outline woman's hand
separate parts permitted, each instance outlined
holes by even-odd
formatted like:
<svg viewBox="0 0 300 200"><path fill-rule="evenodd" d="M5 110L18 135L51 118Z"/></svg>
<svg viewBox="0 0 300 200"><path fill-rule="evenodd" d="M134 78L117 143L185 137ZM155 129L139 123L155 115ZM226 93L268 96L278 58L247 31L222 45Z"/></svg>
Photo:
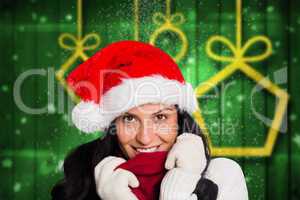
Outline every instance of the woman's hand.
<svg viewBox="0 0 300 200"><path fill-rule="evenodd" d="M198 173L202 173L206 166L207 161L205 153L205 149L204 144L201 137L197 135L189 133L184 133L177 137L176 143L173 146L168 154L167 159L165 163L165 168L169 170L175 168L181 168L185 170Z"/></svg>
<svg viewBox="0 0 300 200"><path fill-rule="evenodd" d="M161 185L160 196L160 200L197 200L197 196L193 192L195 189L197 184L201 177L201 175L206 166L207 160L206 161L205 149L202 138L196 135L187 133L183 133L183 134L177 137L177 140L168 154L167 159L165 164L165 168L169 170L163 179Z"/></svg>
<svg viewBox="0 0 300 200"><path fill-rule="evenodd" d="M134 188L139 186L139 182L135 175L131 172L123 169L114 169L127 160L119 157L110 156L105 158L101 162L97 164L94 171L95 179L97 194L104 200L139 200L132 192L129 186Z"/></svg>
<svg viewBox="0 0 300 200"><path fill-rule="evenodd" d="M160 188L160 195L159 200L197 200L197 195L192 193L195 189L197 184L201 177L201 173L192 173L179 168L174 168L170 170L169 170L162 180Z"/></svg>

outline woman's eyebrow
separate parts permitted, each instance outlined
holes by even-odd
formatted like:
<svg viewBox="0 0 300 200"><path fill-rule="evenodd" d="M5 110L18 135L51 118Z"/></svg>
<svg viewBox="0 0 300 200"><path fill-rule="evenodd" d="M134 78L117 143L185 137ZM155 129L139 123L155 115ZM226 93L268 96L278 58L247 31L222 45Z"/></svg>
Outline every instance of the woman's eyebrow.
<svg viewBox="0 0 300 200"><path fill-rule="evenodd" d="M129 112L126 112L122 115L124 116L128 115L132 115L132 116L136 117L138 116L134 114Z"/></svg>
<svg viewBox="0 0 300 200"><path fill-rule="evenodd" d="M171 110L172 111L176 108L166 107L168 108L164 108L152 114L153 115L159 114L160 113L165 110Z"/></svg>
<svg viewBox="0 0 300 200"><path fill-rule="evenodd" d="M171 107L168 107L164 108L156 112L151 114L151 115L155 115L160 113L165 110L169 110L172 111L176 108ZM131 115L135 117L139 117L137 115L129 112L125 112L123 115L123 116L126 115Z"/></svg>

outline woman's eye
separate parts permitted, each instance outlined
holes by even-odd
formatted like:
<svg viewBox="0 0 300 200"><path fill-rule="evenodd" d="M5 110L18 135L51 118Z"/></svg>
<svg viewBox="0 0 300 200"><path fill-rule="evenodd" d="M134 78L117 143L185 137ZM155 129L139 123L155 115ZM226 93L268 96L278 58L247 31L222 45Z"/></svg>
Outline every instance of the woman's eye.
<svg viewBox="0 0 300 200"><path fill-rule="evenodd" d="M163 114L159 114L155 116L156 120L157 120L161 121L166 119L167 117Z"/></svg>
<svg viewBox="0 0 300 200"><path fill-rule="evenodd" d="M123 116L123 120L125 123L134 122L135 120L135 118L134 117L130 115L125 115L127 116Z"/></svg>

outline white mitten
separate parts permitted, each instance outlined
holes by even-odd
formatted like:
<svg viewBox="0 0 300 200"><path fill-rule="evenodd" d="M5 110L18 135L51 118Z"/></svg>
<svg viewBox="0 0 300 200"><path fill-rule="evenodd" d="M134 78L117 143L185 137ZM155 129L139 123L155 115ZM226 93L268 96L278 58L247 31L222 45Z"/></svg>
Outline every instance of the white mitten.
<svg viewBox="0 0 300 200"><path fill-rule="evenodd" d="M97 164L94 171L95 179L97 194L104 200L138 200L138 198L134 195L129 187L130 186L134 188L139 186L139 182L135 175L131 172L127 170L121 169L120 168L115 170L115 168L126 161L125 159L118 157L111 156L104 158L101 162Z"/></svg>
<svg viewBox="0 0 300 200"><path fill-rule="evenodd" d="M184 133L179 136L178 136L176 141L175 143L169 152L165 164L165 168L170 170L171 169L175 167L198 173L202 173L206 166L207 160L206 161L205 148L201 137L197 135L189 133Z"/></svg>
<svg viewBox="0 0 300 200"><path fill-rule="evenodd" d="M159 199L162 200L197 200L197 196L193 192L198 182L201 177L201 172L196 173L187 171L183 169L179 168L175 168L170 170L169 170L162 180L160 188L160 195Z"/></svg>
<svg viewBox="0 0 300 200"><path fill-rule="evenodd" d="M188 133L184 133L177 137L176 143L173 146L168 154L167 159L165 164L165 168L169 170L163 179L161 185L160 196L160 200L197 200L197 196L193 192L195 189L197 184L201 177L201 174L205 168L207 162L205 152L205 148L201 137L197 135Z"/></svg>
<svg viewBox="0 0 300 200"><path fill-rule="evenodd" d="M246 183L244 175L242 170L238 163L232 160L225 158L215 158L211 160L211 161L206 173L206 178L210 179L211 180L218 185L218 195L217 200L224 200L233 199L244 200L248 200L248 192Z"/></svg>

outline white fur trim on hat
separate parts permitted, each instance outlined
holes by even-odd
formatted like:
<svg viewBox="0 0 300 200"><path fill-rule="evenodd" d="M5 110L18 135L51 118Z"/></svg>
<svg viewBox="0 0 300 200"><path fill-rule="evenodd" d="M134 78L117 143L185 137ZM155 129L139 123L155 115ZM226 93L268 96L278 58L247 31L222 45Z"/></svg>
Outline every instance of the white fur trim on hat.
<svg viewBox="0 0 300 200"><path fill-rule="evenodd" d="M198 109L197 100L192 87L189 83L181 83L178 81L165 78L160 75L147 76L149 77L138 78L122 79L122 83L112 88L103 95L99 105L91 101L82 101L75 106L72 112L72 118L73 122L77 128L86 133L89 133L97 131L102 131L109 126L109 125L114 119L132 108L149 103L158 103L170 105L178 105L180 109L185 110L191 114Z"/></svg>

